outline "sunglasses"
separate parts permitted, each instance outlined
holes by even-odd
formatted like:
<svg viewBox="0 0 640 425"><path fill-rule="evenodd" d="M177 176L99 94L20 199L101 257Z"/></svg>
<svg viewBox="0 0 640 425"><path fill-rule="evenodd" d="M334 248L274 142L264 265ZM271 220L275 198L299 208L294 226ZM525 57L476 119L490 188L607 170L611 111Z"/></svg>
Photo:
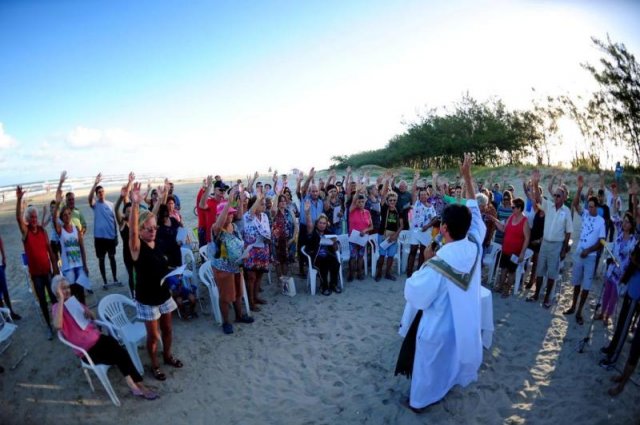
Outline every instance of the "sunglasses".
<svg viewBox="0 0 640 425"><path fill-rule="evenodd" d="M553 196L557 198L561 198L563 196L560 194L554 194Z"/></svg>

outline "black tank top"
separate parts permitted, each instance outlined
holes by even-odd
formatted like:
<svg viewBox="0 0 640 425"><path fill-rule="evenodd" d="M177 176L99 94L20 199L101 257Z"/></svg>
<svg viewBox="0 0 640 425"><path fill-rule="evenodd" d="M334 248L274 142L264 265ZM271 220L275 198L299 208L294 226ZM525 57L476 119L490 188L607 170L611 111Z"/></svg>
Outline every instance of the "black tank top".
<svg viewBox="0 0 640 425"><path fill-rule="evenodd" d="M169 272L167 259L162 254L158 248L151 249L146 242L140 240L140 253L137 261L134 261L135 279L136 284L135 291L136 300L143 304L153 306L161 305L169 299L171 295L166 281L160 286L161 279Z"/></svg>

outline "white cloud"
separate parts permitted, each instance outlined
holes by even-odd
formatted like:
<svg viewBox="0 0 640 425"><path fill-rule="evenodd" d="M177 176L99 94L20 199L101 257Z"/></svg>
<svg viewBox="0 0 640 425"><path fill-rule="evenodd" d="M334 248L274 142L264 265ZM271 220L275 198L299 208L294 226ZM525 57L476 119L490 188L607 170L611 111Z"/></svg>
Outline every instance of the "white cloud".
<svg viewBox="0 0 640 425"><path fill-rule="evenodd" d="M0 121L0 149L6 149L17 146L17 143L15 139L5 132L4 128L4 124Z"/></svg>
<svg viewBox="0 0 640 425"><path fill-rule="evenodd" d="M146 141L142 138L128 131L118 128L97 129L78 126L66 135L65 140L70 147L83 149L94 148L111 148L115 147L130 150L134 150L147 144Z"/></svg>

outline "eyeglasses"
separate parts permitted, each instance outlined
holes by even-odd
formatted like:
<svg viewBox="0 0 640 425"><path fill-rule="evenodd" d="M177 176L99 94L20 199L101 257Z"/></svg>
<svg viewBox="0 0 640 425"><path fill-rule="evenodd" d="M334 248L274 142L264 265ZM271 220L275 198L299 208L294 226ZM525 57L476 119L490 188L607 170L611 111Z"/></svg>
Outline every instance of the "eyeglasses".
<svg viewBox="0 0 640 425"><path fill-rule="evenodd" d="M553 196L557 198L561 198L563 196L560 194L554 194Z"/></svg>

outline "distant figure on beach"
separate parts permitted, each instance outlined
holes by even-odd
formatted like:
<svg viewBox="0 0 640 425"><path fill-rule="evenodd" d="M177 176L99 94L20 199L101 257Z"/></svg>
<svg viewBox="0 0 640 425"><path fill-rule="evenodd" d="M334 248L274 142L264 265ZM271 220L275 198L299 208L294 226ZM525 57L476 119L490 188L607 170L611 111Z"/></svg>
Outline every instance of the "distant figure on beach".
<svg viewBox="0 0 640 425"><path fill-rule="evenodd" d="M619 161L616 162L615 170L614 174L615 178L617 184L620 184L622 178L623 172L623 168Z"/></svg>
<svg viewBox="0 0 640 425"><path fill-rule="evenodd" d="M98 258L99 267L103 282L103 289L108 289L105 264L105 256L108 255L113 279L113 283L119 283L117 277L117 269L115 257L115 252L117 244L117 228L115 212L113 203L105 199L105 189L99 185L103 177L100 172L96 177L94 184L89 193L88 201L89 205L94 211L94 240L96 255ZM97 201L94 199L97 195Z"/></svg>
<svg viewBox="0 0 640 425"><path fill-rule="evenodd" d="M42 314L48 328L48 340L53 339L53 333L45 291L46 291L52 304L56 303L56 297L51 287L51 270L55 274L59 273L57 262L53 261L54 256L52 252L47 233L38 223L38 214L36 206L29 206L25 213L23 209L23 199L25 192L21 186L17 186L16 193L16 219L21 233L28 265L29 272L32 280L34 291L38 299Z"/></svg>
<svg viewBox="0 0 640 425"><path fill-rule="evenodd" d="M404 374L411 378L409 406L415 413L422 413L426 407L442 400L454 385L466 386L477 380L482 358L480 291L482 244L486 230L477 203L471 173L471 158L466 154L461 170L465 183L467 205L451 204L443 210L440 231L445 243L435 254L431 245L427 250L427 262L406 281L405 292L406 304L399 332L405 338L398 359L395 374Z"/></svg>

